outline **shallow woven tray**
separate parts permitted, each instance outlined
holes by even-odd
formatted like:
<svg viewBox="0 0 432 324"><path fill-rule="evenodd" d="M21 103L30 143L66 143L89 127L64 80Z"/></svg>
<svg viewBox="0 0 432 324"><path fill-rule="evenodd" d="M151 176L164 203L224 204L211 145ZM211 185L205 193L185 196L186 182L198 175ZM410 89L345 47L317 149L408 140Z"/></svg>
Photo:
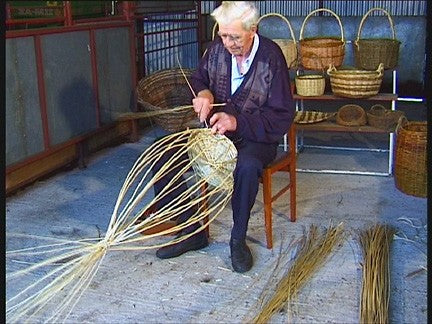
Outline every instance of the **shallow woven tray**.
<svg viewBox="0 0 432 324"><path fill-rule="evenodd" d="M297 112L294 119L294 122L300 124L309 124L321 122L327 120L332 117L336 115L336 113L329 113L314 111L301 111Z"/></svg>

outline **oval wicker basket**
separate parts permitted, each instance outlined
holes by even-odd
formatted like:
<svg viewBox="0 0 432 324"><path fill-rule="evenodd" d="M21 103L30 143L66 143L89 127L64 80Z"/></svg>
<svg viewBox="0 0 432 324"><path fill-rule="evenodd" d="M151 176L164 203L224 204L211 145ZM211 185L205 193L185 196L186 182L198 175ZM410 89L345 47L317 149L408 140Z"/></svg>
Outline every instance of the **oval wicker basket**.
<svg viewBox="0 0 432 324"><path fill-rule="evenodd" d="M258 25L264 18L273 17L277 17L283 20L288 26L289 32L290 30L291 39L279 38L271 39L277 44L278 44L282 51L286 60L288 68L295 67L297 64L297 56L298 58L297 43L295 37L294 32L290 23L288 19L284 16L280 14L276 13L269 13L260 17L258 21Z"/></svg>
<svg viewBox="0 0 432 324"><path fill-rule="evenodd" d="M343 28L341 21L338 15L329 9L319 8L309 13L304 20L300 30L299 45L299 53L301 65L306 69L315 70L321 70L323 65L325 70L331 65L338 67L343 63L345 52L345 44ZM336 18L340 28L341 33L341 37L313 37L303 38L304 28L308 19L314 14L320 11L324 11L330 13Z"/></svg>
<svg viewBox="0 0 432 324"><path fill-rule="evenodd" d="M356 67L367 70L374 70L378 67L380 63L383 63L385 69L391 69L397 66L399 54L400 41L396 40L395 31L393 21L389 13L385 10L381 8L372 8L364 15L360 23L356 40L353 42L355 63ZM372 11L381 11L386 14L392 31L392 38L365 38L361 39L360 35L362 31L363 25L366 19Z"/></svg>
<svg viewBox="0 0 432 324"><path fill-rule="evenodd" d="M367 122L365 110L361 106L354 104L347 104L338 109L336 116L336 123L340 125L347 126L361 126L366 125Z"/></svg>
<svg viewBox="0 0 432 324"><path fill-rule="evenodd" d="M395 184L398 189L406 194L421 197L427 197L427 122L409 122L403 115L399 120L396 130L395 163L394 174Z"/></svg>
<svg viewBox="0 0 432 324"><path fill-rule="evenodd" d="M367 120L369 125L371 126L390 131L396 126L400 117L405 114L401 111L391 110L386 108L382 105L378 104L374 104L367 113Z"/></svg>
<svg viewBox="0 0 432 324"><path fill-rule="evenodd" d="M147 111L159 111L186 105L191 105L193 96L180 69L172 69L160 70L141 79L138 83L137 89L138 103ZM174 111L162 114L152 117L155 123L167 131L172 132L177 132L186 129L190 122L197 119L193 107L189 110ZM183 69L187 78L192 74L193 69Z"/></svg>
<svg viewBox="0 0 432 324"><path fill-rule="evenodd" d="M295 85L297 94L301 96L319 96L324 94L325 88L325 76L316 74L312 74L310 75L299 75L295 77Z"/></svg>
<svg viewBox="0 0 432 324"><path fill-rule="evenodd" d="M337 70L334 66L330 66L326 73L330 76L330 81L332 92L336 95L343 97L354 98L367 98L378 94L381 86L383 75L383 64L380 64L376 71L358 70L345 69Z"/></svg>

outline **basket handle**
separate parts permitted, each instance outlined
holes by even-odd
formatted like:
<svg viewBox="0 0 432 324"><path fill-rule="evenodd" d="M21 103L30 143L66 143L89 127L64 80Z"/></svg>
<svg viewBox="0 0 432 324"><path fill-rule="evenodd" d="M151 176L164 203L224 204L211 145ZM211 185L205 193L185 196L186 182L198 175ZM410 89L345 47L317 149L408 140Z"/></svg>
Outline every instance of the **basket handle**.
<svg viewBox="0 0 432 324"><path fill-rule="evenodd" d="M405 126L408 122L407 118L403 115L399 117L397 125L395 129L395 132L397 135L400 130L401 127L402 129L404 125Z"/></svg>
<svg viewBox="0 0 432 324"><path fill-rule="evenodd" d="M389 13L389 12L384 9L380 8L372 8L364 15L360 23L356 40L355 41L355 45L358 46L358 42L360 38L360 36L362 29L364 23L369 14L374 11L381 11L385 13L386 14L389 21L392 32L392 36L394 40L395 38L395 31L393 21Z"/></svg>
<svg viewBox="0 0 432 324"><path fill-rule="evenodd" d="M387 109L382 105L380 104L376 104L374 105L370 108L370 112L376 111L374 112L376 112L380 111L384 113L387 113Z"/></svg>
<svg viewBox="0 0 432 324"><path fill-rule="evenodd" d="M320 11L325 11L331 13L337 20L339 24L341 32L341 41L345 44L343 28L342 23L339 17L336 13L329 9L323 8L319 8L312 11L308 14L303 22L301 27L299 40L302 40L303 38L304 27L306 23L307 20L314 14Z"/></svg>
<svg viewBox="0 0 432 324"><path fill-rule="evenodd" d="M295 37L295 35L292 27L288 19L284 16L280 14L276 13L269 13L262 16L258 19L257 25L259 25L260 21L265 18L267 17L274 16L278 17L285 21L288 26L290 31L291 37L295 45L297 44Z"/></svg>
<svg viewBox="0 0 432 324"><path fill-rule="evenodd" d="M383 74L384 68L384 64L382 63L380 63L376 71L378 72L378 77L381 77Z"/></svg>

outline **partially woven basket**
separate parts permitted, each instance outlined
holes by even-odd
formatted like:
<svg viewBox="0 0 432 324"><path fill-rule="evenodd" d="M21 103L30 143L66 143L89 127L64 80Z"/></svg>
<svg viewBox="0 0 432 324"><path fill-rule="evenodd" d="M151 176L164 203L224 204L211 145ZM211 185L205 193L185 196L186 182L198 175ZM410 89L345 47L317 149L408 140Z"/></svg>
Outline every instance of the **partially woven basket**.
<svg viewBox="0 0 432 324"><path fill-rule="evenodd" d="M369 125L378 128L389 131L393 129L397 124L400 117L404 115L404 112L395 110L391 110L386 108L382 105L378 104L374 104L367 113L367 120Z"/></svg>
<svg viewBox="0 0 432 324"><path fill-rule="evenodd" d="M336 123L340 125L347 126L361 126L366 125L367 121L366 114L364 110L361 106L354 104L347 104L338 109L336 116Z"/></svg>
<svg viewBox="0 0 432 324"><path fill-rule="evenodd" d="M138 83L137 89L138 103L147 111L159 111L186 105L191 105L193 96L180 69L175 68L158 71L143 78ZM193 107L189 110L183 110L160 114L152 117L157 125L169 132L177 132L186 129L190 122L197 119ZM186 77L190 77L193 71L192 69L183 69Z"/></svg>
<svg viewBox="0 0 432 324"><path fill-rule="evenodd" d="M397 66L399 54L399 49L401 42L396 39L393 21L389 13L385 10L381 8L372 8L364 15L360 23L356 40L354 42L354 55L356 67L367 70L374 70L378 67L380 63L383 63L385 69L391 69ZM361 31L364 23L369 14L374 11L381 11L386 14L392 31L392 38L360 38Z"/></svg>
<svg viewBox="0 0 432 324"><path fill-rule="evenodd" d="M341 21L338 15L329 9L319 8L309 13L304 20L300 30L299 45L299 53L301 65L306 69L315 70L327 69L331 65L338 67L343 63L345 52L345 44L343 28ZM330 13L336 18L340 28L341 33L341 37L331 37L323 36L303 38L304 28L308 19L314 14L320 11L324 11Z"/></svg>
<svg viewBox="0 0 432 324"><path fill-rule="evenodd" d="M295 67L297 64L297 58L298 54L297 49L297 43L295 37L294 32L290 23L288 19L284 16L280 14L276 13L269 13L260 17L258 21L258 25L264 18L273 17L277 17L283 20L288 26L291 35L291 39L279 38L275 38L271 40L278 44L282 51L286 60L288 68Z"/></svg>
<svg viewBox="0 0 432 324"><path fill-rule="evenodd" d="M331 89L334 94L342 97L355 98L367 98L378 94L379 90L380 90L383 77L383 64L380 64L376 71L359 70L345 69L337 70L334 66L330 66L327 72L330 78Z"/></svg>
<svg viewBox="0 0 432 324"><path fill-rule="evenodd" d="M409 122L403 115L399 121L396 130L395 163L394 173L395 185L401 191L409 195L420 197L427 197L427 122Z"/></svg>

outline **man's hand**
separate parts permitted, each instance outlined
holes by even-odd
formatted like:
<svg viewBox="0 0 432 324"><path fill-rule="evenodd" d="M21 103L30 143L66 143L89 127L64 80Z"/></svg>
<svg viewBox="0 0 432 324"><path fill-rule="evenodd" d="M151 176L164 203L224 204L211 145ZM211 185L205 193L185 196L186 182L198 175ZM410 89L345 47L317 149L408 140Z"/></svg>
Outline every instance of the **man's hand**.
<svg viewBox="0 0 432 324"><path fill-rule="evenodd" d="M195 113L196 112L201 123L205 121L207 118L212 107L211 105L213 104L214 100L213 94L208 90L203 90L198 93L197 97L192 100L192 101Z"/></svg>
<svg viewBox="0 0 432 324"><path fill-rule="evenodd" d="M226 113L222 112L218 112L213 115L210 120L210 125L212 126L211 130L212 134L216 134L217 133L221 135L222 135L227 131L235 131L237 128L237 121L235 117Z"/></svg>

